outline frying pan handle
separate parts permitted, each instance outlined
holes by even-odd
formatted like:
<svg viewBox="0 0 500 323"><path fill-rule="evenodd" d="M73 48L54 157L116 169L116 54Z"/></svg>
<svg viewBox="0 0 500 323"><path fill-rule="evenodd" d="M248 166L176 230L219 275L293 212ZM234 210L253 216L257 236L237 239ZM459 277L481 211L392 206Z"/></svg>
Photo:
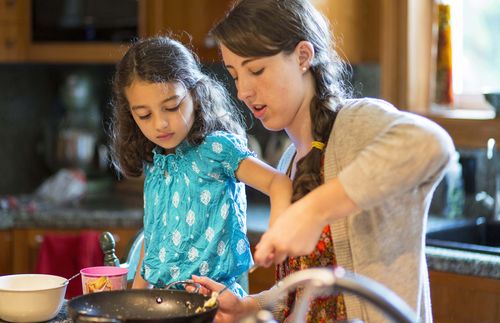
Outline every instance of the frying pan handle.
<svg viewBox="0 0 500 323"><path fill-rule="evenodd" d="M167 284L164 288L164 289L168 290L173 288L174 286L182 284L184 287L184 289L186 285L192 286L196 289L193 290L193 293L197 293L200 291L201 285L192 281L188 280L180 280L182 281L178 281Z"/></svg>
<svg viewBox="0 0 500 323"><path fill-rule="evenodd" d="M116 318L104 317L93 316L89 315L79 314L74 322L79 323L121 323L122 321Z"/></svg>

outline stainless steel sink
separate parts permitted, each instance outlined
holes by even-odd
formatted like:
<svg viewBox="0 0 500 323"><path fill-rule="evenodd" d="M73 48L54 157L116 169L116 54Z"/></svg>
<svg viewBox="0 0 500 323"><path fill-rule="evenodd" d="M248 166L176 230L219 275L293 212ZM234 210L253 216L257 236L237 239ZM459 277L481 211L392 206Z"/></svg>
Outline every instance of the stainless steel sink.
<svg viewBox="0 0 500 323"><path fill-rule="evenodd" d="M459 224L434 231L428 232L426 236L426 245L476 252L488 254L500 255L500 222L494 222L478 221L474 223Z"/></svg>

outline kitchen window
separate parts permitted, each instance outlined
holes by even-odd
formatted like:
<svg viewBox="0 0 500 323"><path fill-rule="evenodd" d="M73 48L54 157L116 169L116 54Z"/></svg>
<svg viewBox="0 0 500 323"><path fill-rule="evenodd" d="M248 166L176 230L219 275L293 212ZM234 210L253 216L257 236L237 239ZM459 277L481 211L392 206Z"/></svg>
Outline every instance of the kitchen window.
<svg viewBox="0 0 500 323"><path fill-rule="evenodd" d="M500 28L500 0L453 0L449 2L451 7L452 63L452 70L453 106L459 108L480 109L489 107L483 98L482 93L495 90L500 90L500 40L498 32Z"/></svg>

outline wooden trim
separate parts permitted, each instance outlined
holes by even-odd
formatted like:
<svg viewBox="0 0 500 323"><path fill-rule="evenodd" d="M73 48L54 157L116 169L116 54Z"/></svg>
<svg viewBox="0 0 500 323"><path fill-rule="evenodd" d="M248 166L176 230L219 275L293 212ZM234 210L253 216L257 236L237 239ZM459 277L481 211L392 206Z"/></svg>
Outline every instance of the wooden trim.
<svg viewBox="0 0 500 323"><path fill-rule="evenodd" d="M456 147L463 148L476 148L485 149L488 138L494 138L498 144L500 141L500 118L480 120L453 118L428 114L426 116L440 125L449 133L453 140ZM497 145L497 150L500 150L500 145Z"/></svg>
<svg viewBox="0 0 500 323"><path fill-rule="evenodd" d="M434 58L434 41L435 37L433 29L434 23L433 18L434 0L408 0L408 41L407 88L407 109L417 113L425 113L430 110L432 96L431 92L433 80L432 76L435 69Z"/></svg>
<svg viewBox="0 0 500 323"><path fill-rule="evenodd" d="M407 109L407 72L406 68L407 64L407 54L408 50L407 43L407 1L395 0L382 0L381 20L381 43L380 47L381 83L381 98L382 98L392 103L399 108L403 109Z"/></svg>
<svg viewBox="0 0 500 323"><path fill-rule="evenodd" d="M128 48L128 44L98 43L99 42L85 43L38 43L30 43L28 46L27 60L31 62L56 63L116 63L123 55Z"/></svg>

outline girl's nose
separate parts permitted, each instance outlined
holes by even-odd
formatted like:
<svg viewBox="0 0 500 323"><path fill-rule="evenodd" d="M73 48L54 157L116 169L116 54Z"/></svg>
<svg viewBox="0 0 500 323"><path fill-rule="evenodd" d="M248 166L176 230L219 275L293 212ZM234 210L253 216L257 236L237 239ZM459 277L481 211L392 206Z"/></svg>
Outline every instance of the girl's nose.
<svg viewBox="0 0 500 323"><path fill-rule="evenodd" d="M251 83L247 81L244 81L240 79L238 79L236 87L237 87L237 93L238 99L246 103L251 101L249 100L254 96L255 92Z"/></svg>
<svg viewBox="0 0 500 323"><path fill-rule="evenodd" d="M157 117L155 121L155 126L158 131L162 130L168 127L168 121L166 117Z"/></svg>

